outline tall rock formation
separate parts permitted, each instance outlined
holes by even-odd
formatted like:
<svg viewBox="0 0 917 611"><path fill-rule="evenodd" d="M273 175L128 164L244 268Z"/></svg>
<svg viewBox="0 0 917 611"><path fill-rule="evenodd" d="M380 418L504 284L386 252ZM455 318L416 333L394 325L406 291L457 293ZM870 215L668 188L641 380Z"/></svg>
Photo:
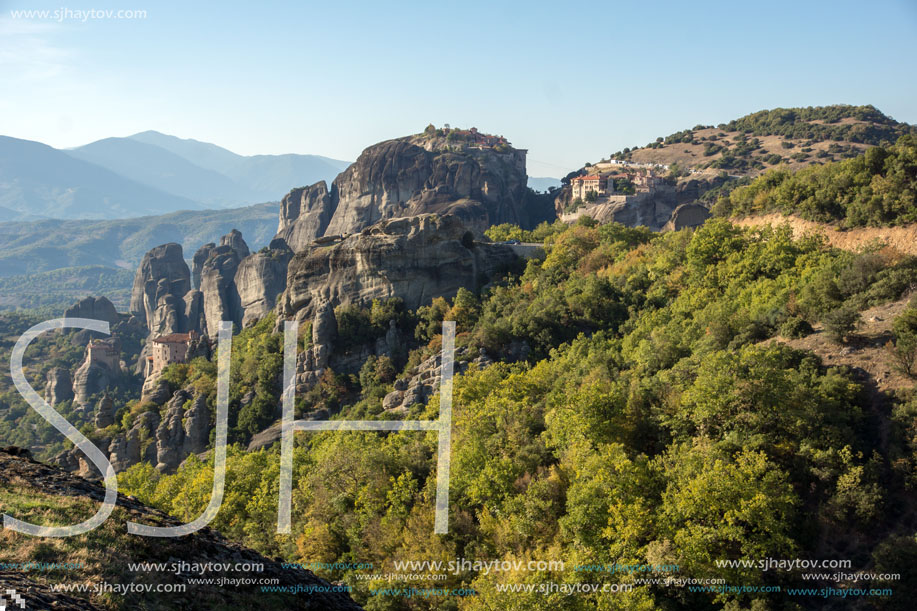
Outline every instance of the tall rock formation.
<svg viewBox="0 0 917 611"><path fill-rule="evenodd" d="M216 247L215 243L211 242L200 247L195 253L192 259L192 287L195 289L200 289L202 268L204 264L212 252Z"/></svg>
<svg viewBox="0 0 917 611"><path fill-rule="evenodd" d="M89 401L92 396L102 392L121 378L121 365L120 361L121 343L115 336L111 338L92 340L87 344L84 355L84 361L73 375L73 384L74 402L82 409L89 407Z"/></svg>
<svg viewBox="0 0 917 611"><path fill-rule="evenodd" d="M326 183L322 181L311 186L294 189L284 197L281 203L280 218L277 237L282 239L292 248L298 251L305 247L317 237L323 236L334 211Z"/></svg>
<svg viewBox="0 0 917 611"><path fill-rule="evenodd" d="M241 232L235 229L233 229L227 234L221 237L221 246L228 246L236 253L237 257L241 260L250 255L250 251L249 248L242 236Z"/></svg>
<svg viewBox="0 0 917 611"><path fill-rule="evenodd" d="M44 397L50 406L54 406L63 401L73 399L74 395L73 390L73 386L70 373L66 368L58 367L54 367L47 372L46 383Z"/></svg>
<svg viewBox="0 0 917 611"><path fill-rule="evenodd" d="M282 240L274 240L272 247L246 257L240 263L235 274L234 281L239 297L239 305L243 313L241 322L243 326L253 323L275 308L278 297L286 287L287 268L293 254Z"/></svg>
<svg viewBox="0 0 917 611"><path fill-rule="evenodd" d="M111 326L120 321L120 317L111 301L104 296L98 297L94 297L90 296L83 299L67 309L63 316L67 318L84 318L107 321Z"/></svg>
<svg viewBox="0 0 917 611"><path fill-rule="evenodd" d="M139 462L147 462L156 465L157 451L156 444L151 441L155 438L160 421L159 412L151 410L139 414L128 431L112 439L108 449L110 462L116 471L120 472Z"/></svg>
<svg viewBox="0 0 917 611"><path fill-rule="evenodd" d="M203 298L203 308L206 325L206 333L211 337L216 337L219 330L220 322L225 320L230 321L237 325L241 324L242 315L240 298L234 281L236 272L241 262L235 250L229 246L220 246L214 249L202 268L201 291Z"/></svg>
<svg viewBox="0 0 917 611"><path fill-rule="evenodd" d="M512 148L504 140L469 132L457 132L449 137L439 133L422 134L383 142L365 149L358 159L335 179L330 190L322 183L294 190L284 198L281 208L278 233L297 253L319 237L356 233L382 220L430 213L450 214L460 218L473 231L479 234L490 225L507 222L529 227L554 217L550 199L536 197L526 186L525 151Z"/></svg>
<svg viewBox="0 0 917 611"><path fill-rule="evenodd" d="M201 395L194 396L190 388L177 390L166 406L165 414L156 431L156 469L165 472L174 471L184 459L193 453L201 453L207 449L210 426L210 412L205 396Z"/></svg>
<svg viewBox="0 0 917 611"><path fill-rule="evenodd" d="M152 249L144 258L136 274L130 310L147 325L150 337L194 331L216 337L220 321L227 320L239 325L256 320L274 308L277 297L285 287L287 266L292 254L285 241L279 239L272 242L272 246L252 255L240 231L234 230L222 237L219 245L211 243L201 246L192 259L193 273L183 259L179 244L166 244Z"/></svg>
<svg viewBox="0 0 917 611"><path fill-rule="evenodd" d="M369 303L374 298L401 297L410 310L427 304L436 296L453 297L461 286L474 290L517 259L511 248L504 245L477 242L458 218L430 214L386 221L330 245L317 246L296 254L289 264L286 288L278 306L279 315L304 320L313 317L326 304L333 306L352 303Z"/></svg>
<svg viewBox="0 0 917 611"><path fill-rule="evenodd" d="M146 322L147 328L152 335L156 336L184 331L185 308L183 298L191 288L190 270L184 260L181 245L174 243L169 243L153 248L144 256L135 276L132 292L130 308L131 313Z"/></svg>
<svg viewBox="0 0 917 611"><path fill-rule="evenodd" d="M110 396L106 393L104 393L97 406L95 414L94 423L97 428L105 428L113 424L116 411L114 403Z"/></svg>

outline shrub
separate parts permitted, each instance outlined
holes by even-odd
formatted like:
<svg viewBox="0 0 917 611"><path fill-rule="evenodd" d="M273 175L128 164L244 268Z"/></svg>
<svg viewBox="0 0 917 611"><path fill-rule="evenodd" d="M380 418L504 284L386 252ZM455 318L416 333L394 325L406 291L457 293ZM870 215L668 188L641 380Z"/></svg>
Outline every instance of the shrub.
<svg viewBox="0 0 917 611"><path fill-rule="evenodd" d="M788 338L800 338L810 335L813 331L812 327L804 318L797 316L793 316L784 321L779 330L781 336Z"/></svg>
<svg viewBox="0 0 917 611"><path fill-rule="evenodd" d="M861 322L861 316L854 308L848 305L844 305L836 309L832 310L825 315L822 322L824 323L826 331L833 340L839 342L843 342L857 329Z"/></svg>
<svg viewBox="0 0 917 611"><path fill-rule="evenodd" d="M910 306L896 318L893 324L893 331L895 339L892 348L892 355L903 372L911 377L917 374L917 341L917 307Z"/></svg>

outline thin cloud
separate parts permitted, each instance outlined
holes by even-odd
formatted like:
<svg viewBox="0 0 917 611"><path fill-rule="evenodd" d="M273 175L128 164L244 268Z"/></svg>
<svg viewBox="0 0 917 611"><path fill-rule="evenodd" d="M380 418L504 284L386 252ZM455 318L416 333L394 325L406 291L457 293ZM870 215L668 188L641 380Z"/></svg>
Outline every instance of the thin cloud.
<svg viewBox="0 0 917 611"><path fill-rule="evenodd" d="M43 23L20 19L0 18L0 72L7 81L33 82L58 78L65 72L73 57L73 51L52 43L51 39L61 30L57 24Z"/></svg>

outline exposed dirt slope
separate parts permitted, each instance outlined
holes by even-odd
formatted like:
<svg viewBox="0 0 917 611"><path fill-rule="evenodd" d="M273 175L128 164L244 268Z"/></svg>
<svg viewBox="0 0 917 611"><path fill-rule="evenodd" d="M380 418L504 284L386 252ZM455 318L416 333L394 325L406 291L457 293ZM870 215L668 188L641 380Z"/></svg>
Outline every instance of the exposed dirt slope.
<svg viewBox="0 0 917 611"><path fill-rule="evenodd" d="M917 255L917 224L894 227L869 227L841 230L837 226L810 221L794 216L773 213L733 219L734 224L746 227L766 225L777 226L789 224L797 238L808 235L819 235L824 237L830 246L846 250L857 251L879 242L904 254Z"/></svg>
<svg viewBox="0 0 917 611"><path fill-rule="evenodd" d="M848 366L864 375L875 384L876 390L883 393L890 393L898 389L913 386L914 380L901 373L896 366L886 346L892 338L891 326L893 321L905 308L913 297L909 296L901 300L870 308L862 312L863 324L844 346L830 339L820 323L815 325L815 333L803 338L795 339L775 338L767 341L779 341L787 344L794 348L812 351L820 357L827 366Z"/></svg>

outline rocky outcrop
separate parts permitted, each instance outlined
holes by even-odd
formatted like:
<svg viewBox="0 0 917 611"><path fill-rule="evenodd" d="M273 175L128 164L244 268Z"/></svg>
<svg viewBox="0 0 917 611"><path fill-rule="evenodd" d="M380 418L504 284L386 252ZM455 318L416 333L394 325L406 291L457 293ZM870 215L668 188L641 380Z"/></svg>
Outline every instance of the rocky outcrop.
<svg viewBox="0 0 917 611"><path fill-rule="evenodd" d="M206 329L206 319L204 307L204 300L203 293L199 290L192 290L183 297L184 305L185 332L192 331L203 334Z"/></svg>
<svg viewBox="0 0 917 611"><path fill-rule="evenodd" d="M105 390L117 380L119 373L104 365L87 359L74 373L73 380L74 403L85 409L89 404L91 397Z"/></svg>
<svg viewBox="0 0 917 611"><path fill-rule="evenodd" d="M208 447L210 424L210 412L205 395L199 395L195 397L191 389L183 389L175 392L166 406L165 414L156 431L155 443L156 451L155 469L164 472L173 472L189 454L203 453Z"/></svg>
<svg viewBox="0 0 917 611"><path fill-rule="evenodd" d="M450 216L422 215L382 222L358 234L347 237L332 244L316 246L296 254L289 264L286 288L278 306L279 315L284 318L295 317L299 320L310 319L324 303L333 306L354 303L368 304L375 298L401 297L409 310L427 304L436 296L453 297L461 286L476 291L481 284L514 262L517 257L508 246L477 242L458 218Z"/></svg>
<svg viewBox="0 0 917 611"><path fill-rule="evenodd" d="M156 377L151 377L144 381L141 397L141 402L149 402L161 405L165 403L171 396L171 391L168 383L160 378Z"/></svg>
<svg viewBox="0 0 917 611"><path fill-rule="evenodd" d="M95 583L113 575L127 575L133 572L128 563L181 560L195 566L214 566L206 575L214 578L213 585L201 584L173 594L168 587L165 593L128 593L116 600L118 608L205 609L251 609L254 601L263 601L261 607L294 610L351 611L360 609L347 594L306 570L282 564L228 540L210 527L186 536L142 539L127 533L122 522L130 521L159 526L178 526L184 522L142 504L134 498L120 493L117 498L119 528L109 526L112 535L83 537L81 551L91 558L104 558L104 562L84 563L65 573L64 579L82 583ZM67 473L56 467L32 460L27 451L16 448L0 449L0 480L25 502L41 494L43 504L58 508L60 512L72 512L73 507L96 506L105 496L105 490L100 484ZM107 596L93 596L89 601L54 592L44 583L45 577L30 579L35 572L19 571L1 571L0 584L15 590L23 597L27 609L53 609L59 611L84 611L113 608ZM225 586L229 579L239 580L238 564L261 567L256 576L287 590L289 594L271 594L266 598L259 585ZM34 540L26 537L8 537L3 551L13 557L34 557ZM193 573L185 572L180 574L151 575L143 577L145 582L174 584L184 582ZM18 605L8 604L9 609L19 609Z"/></svg>
<svg viewBox="0 0 917 611"><path fill-rule="evenodd" d="M147 411L140 414L127 433L116 436L109 445L109 459L116 471L120 472L141 461L156 464L157 452L155 438L160 419L158 411Z"/></svg>
<svg viewBox="0 0 917 611"><path fill-rule="evenodd" d="M408 372L407 376L397 379L394 384L394 390L386 395L383 399L383 410L404 413L412 406L418 404L426 404L432 396L439 391L442 374L441 354L436 354L426 359ZM483 369L494 362L483 353L470 360L471 355L468 348L461 348L456 351L456 360L454 364L454 373L458 374L466 371L470 363L474 364Z"/></svg>
<svg viewBox="0 0 917 611"><path fill-rule="evenodd" d="M237 325L241 324L242 314L240 297L234 281L236 272L241 261L238 256L237 251L227 245L221 245L213 250L202 268L201 291L203 298L203 310L206 323L206 333L212 337L216 337L219 330L220 322L225 320L231 321Z"/></svg>
<svg viewBox="0 0 917 611"><path fill-rule="evenodd" d="M112 325L116 324L121 319L114 306L105 296L101 297L86 297L67 309L64 314L64 318L85 318L105 321Z"/></svg>
<svg viewBox="0 0 917 611"><path fill-rule="evenodd" d="M181 245L174 243L170 243L153 248L143 258L135 276L132 292L130 308L131 313L146 322L147 329L151 334L156 336L184 331L184 297L191 288L190 270L184 260Z"/></svg>
<svg viewBox="0 0 917 611"><path fill-rule="evenodd" d="M707 207L697 203L691 204L683 204L677 207L673 212L671 217L667 223L663 226L662 231L676 231L685 228L698 226L704 223L711 215Z"/></svg>
<svg viewBox="0 0 917 611"><path fill-rule="evenodd" d="M479 234L490 225L508 222L528 228L553 217L550 200L537 198L526 186L525 151L506 146L484 147L432 135L419 135L382 142L367 148L358 159L335 179L330 190L322 183L295 190L285 197L281 209L278 235L298 253L318 237L356 233L380 221L429 213L450 214L459 218L474 232Z"/></svg>
<svg viewBox="0 0 917 611"><path fill-rule="evenodd" d="M183 422L184 436L182 451L183 456L204 452L207 448L209 442L210 428L210 411L205 395L197 395L192 401L190 408L186 412Z"/></svg>
<svg viewBox="0 0 917 611"><path fill-rule="evenodd" d="M167 405L165 414L156 431L156 469L165 472L171 472L181 463L181 453L184 440L184 433L182 422L184 412L183 405L191 400L191 393L185 390L178 390Z"/></svg>
<svg viewBox="0 0 917 611"><path fill-rule="evenodd" d="M49 405L54 406L63 401L69 400L74 398L73 385L71 378L70 373L67 369L59 367L54 367L48 371L44 393L44 397Z"/></svg>
<svg viewBox="0 0 917 611"><path fill-rule="evenodd" d="M283 239L295 252L303 249L318 237L323 236L332 216L334 209L326 184L323 180L311 186L294 189L284 197L281 203L280 218L278 229L277 238Z"/></svg>
<svg viewBox="0 0 917 611"><path fill-rule="evenodd" d="M241 233L237 229L232 229L229 233L221 237L221 242L220 246L228 246L234 251L239 259L241 260L250 255L250 250L247 244L244 240Z"/></svg>
<svg viewBox="0 0 917 611"><path fill-rule="evenodd" d="M239 306L242 312L242 325L245 326L259 319L274 309L278 296L285 290L288 264L294 253L281 241L276 241L275 248L262 250L245 258L240 262L234 278L234 282L239 298Z"/></svg>
<svg viewBox="0 0 917 611"><path fill-rule="evenodd" d="M97 428L105 428L114 424L116 411L114 403L110 396L106 392L97 405L95 414L94 423Z"/></svg>
<svg viewBox="0 0 917 611"><path fill-rule="evenodd" d="M195 253L192 259L192 266L191 270L192 276L192 285L194 289L199 289L201 282L201 275L204 264L212 252L216 247L215 243L211 242L200 247Z"/></svg>

